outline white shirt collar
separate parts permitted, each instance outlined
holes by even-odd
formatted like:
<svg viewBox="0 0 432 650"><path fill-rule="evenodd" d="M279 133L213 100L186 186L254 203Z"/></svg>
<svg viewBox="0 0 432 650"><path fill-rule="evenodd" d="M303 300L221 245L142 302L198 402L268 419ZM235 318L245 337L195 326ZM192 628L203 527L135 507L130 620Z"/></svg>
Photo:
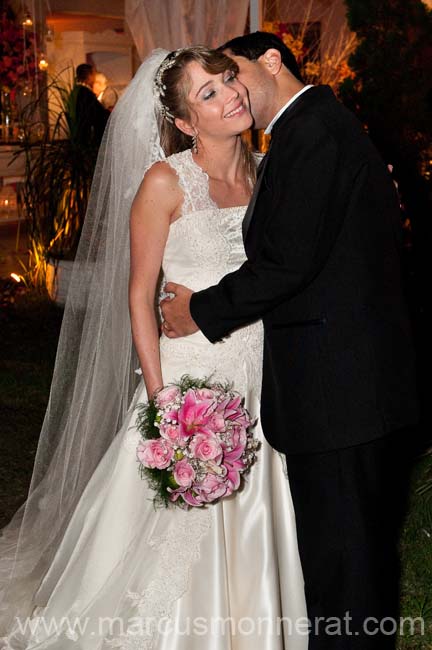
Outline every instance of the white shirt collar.
<svg viewBox="0 0 432 650"><path fill-rule="evenodd" d="M274 125L279 118L292 103L302 94L309 89L314 86L310 84L303 87L303 88L290 98L290 99L278 112L273 118L267 127L264 132L266 134L270 134Z"/></svg>

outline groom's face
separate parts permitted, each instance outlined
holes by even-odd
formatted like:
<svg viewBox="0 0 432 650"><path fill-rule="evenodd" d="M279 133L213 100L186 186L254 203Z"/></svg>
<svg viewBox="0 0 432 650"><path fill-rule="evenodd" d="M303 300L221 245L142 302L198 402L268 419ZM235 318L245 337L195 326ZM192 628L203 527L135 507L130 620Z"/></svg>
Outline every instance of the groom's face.
<svg viewBox="0 0 432 650"><path fill-rule="evenodd" d="M247 88L250 101L252 115L254 119L254 127L259 129L266 128L273 116L269 107L273 104L272 100L274 91L273 79L265 65L263 56L256 61L252 61L245 57L233 54L229 49L223 52L235 61L239 68L238 80Z"/></svg>

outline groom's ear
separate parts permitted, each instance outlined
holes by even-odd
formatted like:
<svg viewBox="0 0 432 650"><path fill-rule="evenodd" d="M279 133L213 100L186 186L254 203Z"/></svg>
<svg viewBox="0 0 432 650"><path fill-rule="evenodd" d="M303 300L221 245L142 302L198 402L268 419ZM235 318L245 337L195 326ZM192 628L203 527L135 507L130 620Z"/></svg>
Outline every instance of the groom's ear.
<svg viewBox="0 0 432 650"><path fill-rule="evenodd" d="M189 123L184 120L180 118L175 118L174 122L176 127L181 131L187 135L191 137L195 134L195 129Z"/></svg>
<svg viewBox="0 0 432 650"><path fill-rule="evenodd" d="M258 59L270 73L275 76L279 73L282 67L282 61L281 54L278 50L274 48L270 48L262 55Z"/></svg>

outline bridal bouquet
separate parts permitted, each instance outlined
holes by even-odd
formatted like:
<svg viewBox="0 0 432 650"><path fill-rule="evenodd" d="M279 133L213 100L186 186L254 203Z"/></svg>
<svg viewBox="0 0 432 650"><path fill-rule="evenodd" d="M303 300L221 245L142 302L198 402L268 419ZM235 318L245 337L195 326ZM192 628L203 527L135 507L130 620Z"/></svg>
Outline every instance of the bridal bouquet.
<svg viewBox="0 0 432 650"><path fill-rule="evenodd" d="M137 448L137 455L141 477L149 479L151 487L156 490L155 501L167 505L171 502L182 507L193 506L202 506L228 496L239 489L242 475L254 462L259 443L250 432L253 423L248 412L244 407L242 397L229 386L205 380L197 380L185 375L178 384L173 384L163 388L146 404L140 405L137 425L142 437Z"/></svg>

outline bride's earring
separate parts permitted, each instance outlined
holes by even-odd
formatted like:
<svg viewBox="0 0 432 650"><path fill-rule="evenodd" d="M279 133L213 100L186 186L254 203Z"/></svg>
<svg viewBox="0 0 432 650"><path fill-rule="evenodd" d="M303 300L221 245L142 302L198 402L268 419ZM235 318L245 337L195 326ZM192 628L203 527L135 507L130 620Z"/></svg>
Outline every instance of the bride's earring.
<svg viewBox="0 0 432 650"><path fill-rule="evenodd" d="M192 149L195 154L199 153L198 152L198 140L197 135L195 132L192 137Z"/></svg>

